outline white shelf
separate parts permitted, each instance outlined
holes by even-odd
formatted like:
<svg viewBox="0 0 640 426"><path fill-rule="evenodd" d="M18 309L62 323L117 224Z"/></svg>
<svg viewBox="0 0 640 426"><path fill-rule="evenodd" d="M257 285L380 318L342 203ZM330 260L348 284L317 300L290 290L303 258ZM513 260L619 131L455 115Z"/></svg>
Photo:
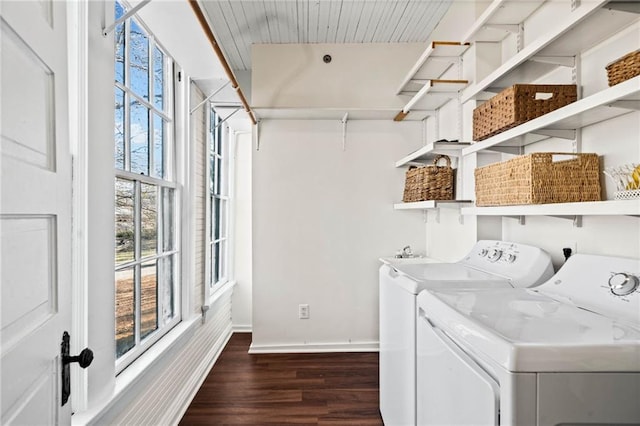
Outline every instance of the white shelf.
<svg viewBox="0 0 640 426"><path fill-rule="evenodd" d="M492 216L585 216L587 215L594 216L627 215L634 216L640 216L640 200L610 200L606 201L566 203L529 205L489 207L464 207L460 210L463 215Z"/></svg>
<svg viewBox="0 0 640 426"><path fill-rule="evenodd" d="M426 201L416 202L398 203L394 204L394 210L421 210L434 209L442 207L449 208L458 208L462 205L469 204L473 201L465 200L430 200Z"/></svg>
<svg viewBox="0 0 640 426"><path fill-rule="evenodd" d="M416 92L422 87L421 80L435 79L441 77L459 58L469 47L469 44L464 44L457 42L437 41L433 41L420 57L412 68L407 74L397 90L397 94Z"/></svg>
<svg viewBox="0 0 640 426"><path fill-rule="evenodd" d="M468 85L468 80L426 80L423 84L422 88L418 91L398 114L394 117L394 121L401 121L405 119L411 111L419 110L428 111L436 110L450 100L458 97L460 91Z"/></svg>
<svg viewBox="0 0 640 426"><path fill-rule="evenodd" d="M471 145L470 143L466 142L462 143L458 142L432 142L428 144L404 157L395 163L395 167L402 167L407 165L412 162L429 162L439 155L445 155L458 157L461 156L462 149Z"/></svg>
<svg viewBox="0 0 640 426"><path fill-rule="evenodd" d="M462 38L463 42L479 41L484 42L495 42L503 40L510 32L503 26L517 25L521 23L543 4L545 0L518 1L498 0L494 0L487 8Z"/></svg>
<svg viewBox="0 0 640 426"><path fill-rule="evenodd" d="M521 147L548 137L534 132L547 133L554 131L561 131L577 129L622 115L640 107L640 76L638 76L619 84L608 88L530 121L486 139L475 143L462 150L462 154L466 155L500 146L507 147Z"/></svg>
<svg viewBox="0 0 640 426"><path fill-rule="evenodd" d="M610 10L603 8L607 0L583 1L580 6L542 36L533 41L482 80L472 85L462 93L462 102L472 99L486 98L485 91L494 93L514 84L536 80L549 72L560 64L571 66L573 59L577 54L590 48L637 20L639 15L633 13Z"/></svg>

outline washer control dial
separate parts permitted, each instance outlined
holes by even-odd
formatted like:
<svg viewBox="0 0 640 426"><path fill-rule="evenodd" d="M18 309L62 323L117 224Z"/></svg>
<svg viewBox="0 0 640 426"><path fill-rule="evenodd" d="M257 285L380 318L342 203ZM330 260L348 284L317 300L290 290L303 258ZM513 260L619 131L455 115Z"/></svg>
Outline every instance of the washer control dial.
<svg viewBox="0 0 640 426"><path fill-rule="evenodd" d="M489 251L487 258L489 261L494 262L498 261L502 255L502 251L500 249L494 248Z"/></svg>
<svg viewBox="0 0 640 426"><path fill-rule="evenodd" d="M609 278L608 284L611 290L614 295L623 296L627 295L633 292L638 288L639 284L639 279L634 275L629 274L625 273L616 273Z"/></svg>
<svg viewBox="0 0 640 426"><path fill-rule="evenodd" d="M478 256L485 257L488 253L488 249L484 248L483 249L482 248L478 254L480 255Z"/></svg>
<svg viewBox="0 0 640 426"><path fill-rule="evenodd" d="M511 263L515 262L515 261L517 257L515 254L511 253L507 254L504 256L504 260L505 258L506 262Z"/></svg>

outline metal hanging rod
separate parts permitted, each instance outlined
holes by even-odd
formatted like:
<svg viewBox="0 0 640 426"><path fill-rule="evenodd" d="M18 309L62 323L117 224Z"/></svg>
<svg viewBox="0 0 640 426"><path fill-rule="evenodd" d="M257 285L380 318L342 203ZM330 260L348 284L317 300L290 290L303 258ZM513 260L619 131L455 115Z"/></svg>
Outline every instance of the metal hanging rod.
<svg viewBox="0 0 640 426"><path fill-rule="evenodd" d="M104 28L102 33L105 38L109 33L115 29L115 27L139 11L143 7L148 4L152 0L144 0L134 7L128 12L115 21L110 25L108 27Z"/></svg>
<svg viewBox="0 0 640 426"><path fill-rule="evenodd" d="M216 39L200 6L197 0L189 0L190 5L208 39L213 50L221 64L230 82L232 87L237 93L252 123L256 126L257 122L254 113L248 103L225 57Z"/></svg>

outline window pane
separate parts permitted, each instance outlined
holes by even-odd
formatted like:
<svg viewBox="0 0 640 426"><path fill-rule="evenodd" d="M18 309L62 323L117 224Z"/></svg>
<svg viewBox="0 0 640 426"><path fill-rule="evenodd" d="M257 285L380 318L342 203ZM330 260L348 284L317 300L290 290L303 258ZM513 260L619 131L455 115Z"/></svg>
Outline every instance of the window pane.
<svg viewBox="0 0 640 426"><path fill-rule="evenodd" d="M176 274L175 267L176 269L176 255L172 255L161 259L163 283L164 284L163 288L162 303L163 310L162 312L163 324L168 323L171 319L175 317L177 300L175 296L176 292L176 282L175 278Z"/></svg>
<svg viewBox="0 0 640 426"><path fill-rule="evenodd" d="M154 135L153 140L154 148L154 161L153 176L160 178L164 178L164 157L163 153L165 132L165 124L163 119L159 115L155 114L153 116L154 123L153 121L154 130L153 128Z"/></svg>
<svg viewBox="0 0 640 426"><path fill-rule="evenodd" d="M150 263L146 263L141 266L141 299L140 338L143 339L158 328L157 305L158 301L157 264L155 261Z"/></svg>
<svg viewBox="0 0 640 426"><path fill-rule="evenodd" d="M131 157L131 172L149 175L149 110L137 100L132 100L130 110L130 131Z"/></svg>
<svg viewBox="0 0 640 426"><path fill-rule="evenodd" d="M220 237L220 225L221 203L221 199L213 197L212 221L213 235L213 240L218 240Z"/></svg>
<svg viewBox="0 0 640 426"><path fill-rule="evenodd" d="M227 254L226 247L227 243L226 240L223 240L218 243L219 247L218 258L219 269L219 274L218 281L224 280L226 277Z"/></svg>
<svg viewBox="0 0 640 426"><path fill-rule="evenodd" d="M135 250L134 199L134 185L132 181L117 179L115 181L115 262L116 266L120 264L134 260Z"/></svg>
<svg viewBox="0 0 640 426"><path fill-rule="evenodd" d="M227 227L228 205L228 200L222 199L218 202L220 202L219 221L219 225L220 229L218 238L227 238Z"/></svg>
<svg viewBox="0 0 640 426"><path fill-rule="evenodd" d="M175 249L175 219L174 215L175 207L175 191L170 188L162 188L163 218L163 251L170 251Z"/></svg>
<svg viewBox="0 0 640 426"><path fill-rule="evenodd" d="M210 159L209 157L211 167L210 167L209 188L211 194L215 194L215 180L217 163L216 162L216 157L214 154L210 154Z"/></svg>
<svg viewBox="0 0 640 426"><path fill-rule="evenodd" d="M216 180L215 193L219 195L222 194L222 178L223 180L222 171L222 159L218 157L215 162Z"/></svg>
<svg viewBox="0 0 640 426"><path fill-rule="evenodd" d="M135 311L134 268L119 271L116 271L115 275L116 297L115 322L116 336L116 351L117 357L119 357L135 346Z"/></svg>
<svg viewBox="0 0 640 426"><path fill-rule="evenodd" d="M115 168L124 170L125 141L124 136L124 106L125 98L124 91L116 87L115 90L115 124L114 129L115 151Z"/></svg>
<svg viewBox="0 0 640 426"><path fill-rule="evenodd" d="M129 66L130 70L130 86L134 92L148 101L149 99L149 43L147 35L139 24L135 20L131 20L130 39L130 62Z"/></svg>
<svg viewBox="0 0 640 426"><path fill-rule="evenodd" d="M115 80L120 83L124 84L124 75L125 67L124 63L125 55L125 29L124 22L116 26L115 31ZM116 2L115 5L115 18L116 20L124 15L124 9L120 3Z"/></svg>
<svg viewBox="0 0 640 426"><path fill-rule="evenodd" d="M141 257L152 256L157 253L157 186L141 183Z"/></svg>
<svg viewBox="0 0 640 426"><path fill-rule="evenodd" d="M153 72L154 80L154 106L160 110L164 110L164 86L165 82L164 69L164 54L156 47L154 47L154 74Z"/></svg>
<svg viewBox="0 0 640 426"><path fill-rule="evenodd" d="M220 261L219 263L220 255L220 243L213 243L212 258L212 285L215 285L219 281L220 277Z"/></svg>

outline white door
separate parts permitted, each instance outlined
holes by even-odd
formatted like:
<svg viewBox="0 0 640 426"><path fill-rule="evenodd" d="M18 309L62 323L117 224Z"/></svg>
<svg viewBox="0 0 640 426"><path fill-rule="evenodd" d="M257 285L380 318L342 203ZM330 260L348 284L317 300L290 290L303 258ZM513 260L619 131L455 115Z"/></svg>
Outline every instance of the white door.
<svg viewBox="0 0 640 426"><path fill-rule="evenodd" d="M0 179L1 299L1 424L45 425L70 423L70 402L61 408L61 384L60 345L63 331L70 327L71 252L71 160L68 137L66 2L51 0L25 1L1 1L0 5L1 45Z"/></svg>

